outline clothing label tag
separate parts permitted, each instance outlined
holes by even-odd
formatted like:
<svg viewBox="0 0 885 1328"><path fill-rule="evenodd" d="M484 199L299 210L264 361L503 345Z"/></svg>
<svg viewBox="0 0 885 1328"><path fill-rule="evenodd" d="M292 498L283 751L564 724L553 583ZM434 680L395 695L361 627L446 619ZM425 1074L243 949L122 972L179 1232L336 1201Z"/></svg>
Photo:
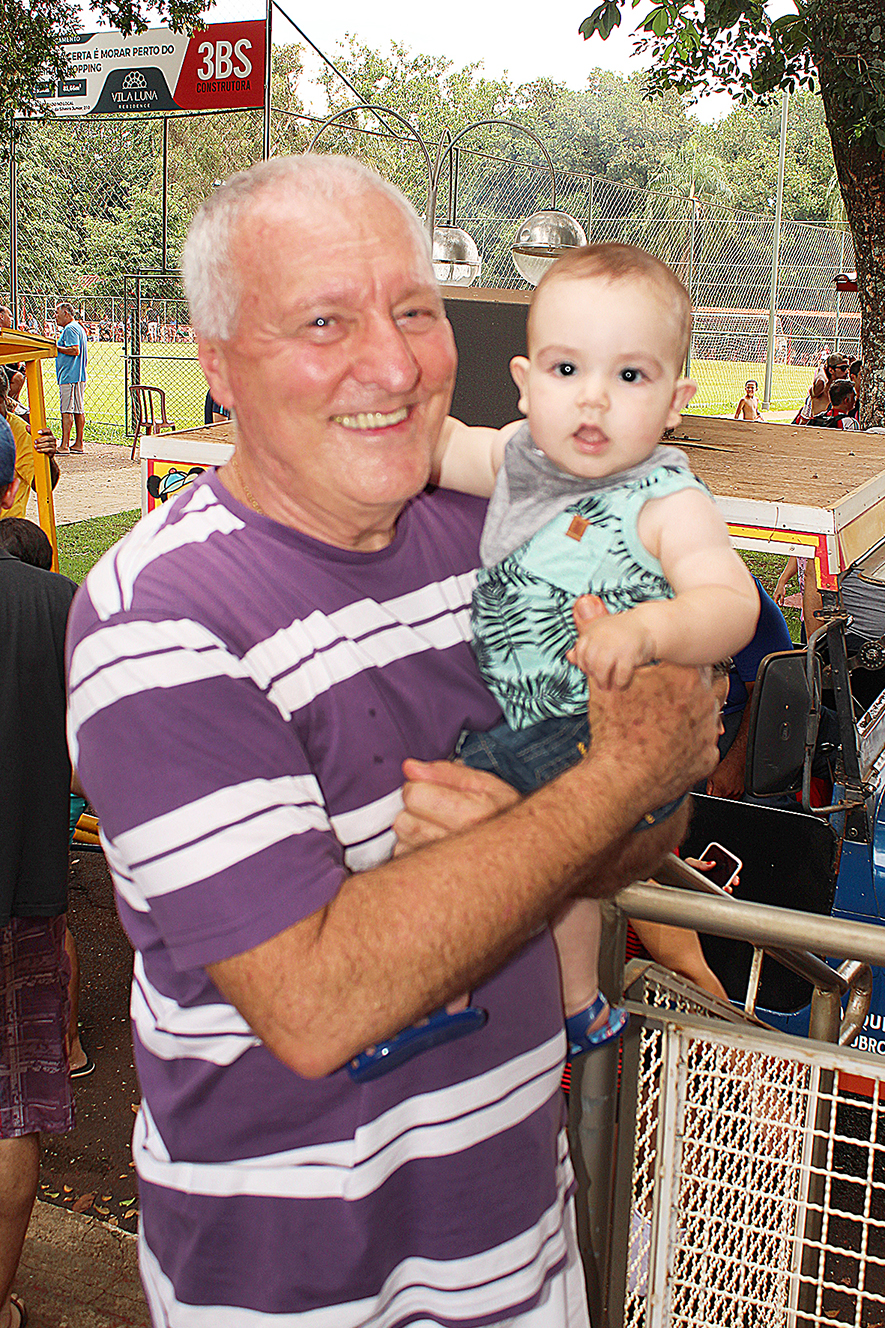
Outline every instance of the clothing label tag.
<svg viewBox="0 0 885 1328"><path fill-rule="evenodd" d="M590 523L587 519L575 513L566 532L567 536L577 541L581 540Z"/></svg>

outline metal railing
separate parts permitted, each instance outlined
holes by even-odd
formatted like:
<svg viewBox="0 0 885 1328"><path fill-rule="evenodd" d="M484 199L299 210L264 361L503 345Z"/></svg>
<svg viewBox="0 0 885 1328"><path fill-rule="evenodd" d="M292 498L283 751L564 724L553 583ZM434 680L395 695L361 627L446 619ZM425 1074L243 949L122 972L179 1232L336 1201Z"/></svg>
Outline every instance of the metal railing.
<svg viewBox="0 0 885 1328"><path fill-rule="evenodd" d="M617 897L620 914L744 940L801 973L815 988L808 1040L770 1030L755 1016L751 991L746 1014L651 963L635 961L627 968L626 993L632 1020L624 1039L619 1073L617 1049L603 1049L574 1063L569 1124L578 1181L578 1213L593 1328L715 1328L725 1326L872 1328L885 1320L885 1071L881 1058L841 1046L856 1035L870 1006L870 963L885 964L885 928L713 896L705 879L675 859L662 874L690 888L634 883ZM837 971L808 951L805 946L847 959Z"/></svg>

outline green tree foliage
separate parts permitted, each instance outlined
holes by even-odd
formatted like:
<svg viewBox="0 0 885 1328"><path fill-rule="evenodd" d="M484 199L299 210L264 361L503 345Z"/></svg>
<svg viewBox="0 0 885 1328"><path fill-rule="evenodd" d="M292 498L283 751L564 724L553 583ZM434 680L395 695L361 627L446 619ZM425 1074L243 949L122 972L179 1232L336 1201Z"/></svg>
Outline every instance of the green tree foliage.
<svg viewBox="0 0 885 1328"><path fill-rule="evenodd" d="M524 92L529 101L527 122L544 137L558 166L646 188L656 161L678 150L697 126L687 114L683 100L676 92L651 101L646 94L642 75L623 76L610 71L591 70L587 89L575 91L547 80L528 85Z"/></svg>
<svg viewBox="0 0 885 1328"><path fill-rule="evenodd" d="M885 116L885 20L879 0L793 0L793 10L775 18L760 0L742 4L737 0L663 0L648 13L639 28L638 49L652 53L651 90L676 91L694 97L708 90L725 90L751 103L780 90L819 89L837 176L856 252L866 374L862 382L861 417L866 424L885 422ZM638 0L603 0L579 29L586 39L597 33L605 38L621 23L622 12L639 4Z"/></svg>
<svg viewBox="0 0 885 1328"><path fill-rule="evenodd" d="M13 113L36 114L43 108L36 94L40 83L57 82L67 75L68 61L63 42L76 36L82 25L80 7L72 0L0 0L0 109L6 122ZM206 0L89 0L88 9L101 21L126 35L143 31L152 24L166 24L176 31L189 31L200 27Z"/></svg>
<svg viewBox="0 0 885 1328"><path fill-rule="evenodd" d="M735 207L745 211L769 213L776 192L781 118L779 105L770 101L738 104L726 117L714 124L699 126L695 140L712 150L726 164ZM832 149L820 95L804 89L791 98L788 118L784 191L784 215L798 221L830 221L843 219L833 210L831 186L834 172Z"/></svg>

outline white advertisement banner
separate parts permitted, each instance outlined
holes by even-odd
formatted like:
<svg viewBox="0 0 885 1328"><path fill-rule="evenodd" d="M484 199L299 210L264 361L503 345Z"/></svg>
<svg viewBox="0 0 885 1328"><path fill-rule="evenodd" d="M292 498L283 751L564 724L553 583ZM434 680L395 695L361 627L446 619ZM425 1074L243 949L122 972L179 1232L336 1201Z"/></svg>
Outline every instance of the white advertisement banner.
<svg viewBox="0 0 885 1328"><path fill-rule="evenodd" d="M38 94L58 116L128 112L254 108L263 106L265 66L265 20L211 24L189 36L160 27L127 38L115 32L84 34L67 44L70 63L70 73L63 82L38 88Z"/></svg>

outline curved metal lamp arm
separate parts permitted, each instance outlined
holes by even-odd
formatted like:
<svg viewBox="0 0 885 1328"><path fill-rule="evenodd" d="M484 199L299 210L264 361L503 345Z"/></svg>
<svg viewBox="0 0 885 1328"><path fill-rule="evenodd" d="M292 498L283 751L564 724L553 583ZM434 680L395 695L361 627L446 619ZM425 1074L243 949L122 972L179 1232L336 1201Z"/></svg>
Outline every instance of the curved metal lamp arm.
<svg viewBox="0 0 885 1328"><path fill-rule="evenodd" d="M431 170L428 197L428 227L432 245L434 233L439 182L444 158L448 157L449 161L450 183L450 221L453 223L456 203L452 198L451 184L453 137L449 127L444 127L437 150L436 161Z"/></svg>
<svg viewBox="0 0 885 1328"><path fill-rule="evenodd" d="M556 183L554 166L549 152L543 142L533 131L515 122L497 119L484 119L471 124L452 137L450 131L446 130L450 140L445 153L450 154L459 141L467 134L478 128L490 126L497 126L519 131L530 137L541 150L545 157L551 178L551 188L552 194L551 209L556 210ZM437 185L441 162L442 143L437 158L434 189Z"/></svg>
<svg viewBox="0 0 885 1328"><path fill-rule="evenodd" d="M371 111L381 119L382 114L391 116L406 128L418 144L424 156L427 172L428 183L426 216L431 243L433 239L434 218L436 195L436 183L432 161L426 144L420 133L410 122L397 112L388 107L378 104L358 103L343 109L324 120L313 136L308 146L308 152L313 151L318 140L326 129L344 117L358 110Z"/></svg>

